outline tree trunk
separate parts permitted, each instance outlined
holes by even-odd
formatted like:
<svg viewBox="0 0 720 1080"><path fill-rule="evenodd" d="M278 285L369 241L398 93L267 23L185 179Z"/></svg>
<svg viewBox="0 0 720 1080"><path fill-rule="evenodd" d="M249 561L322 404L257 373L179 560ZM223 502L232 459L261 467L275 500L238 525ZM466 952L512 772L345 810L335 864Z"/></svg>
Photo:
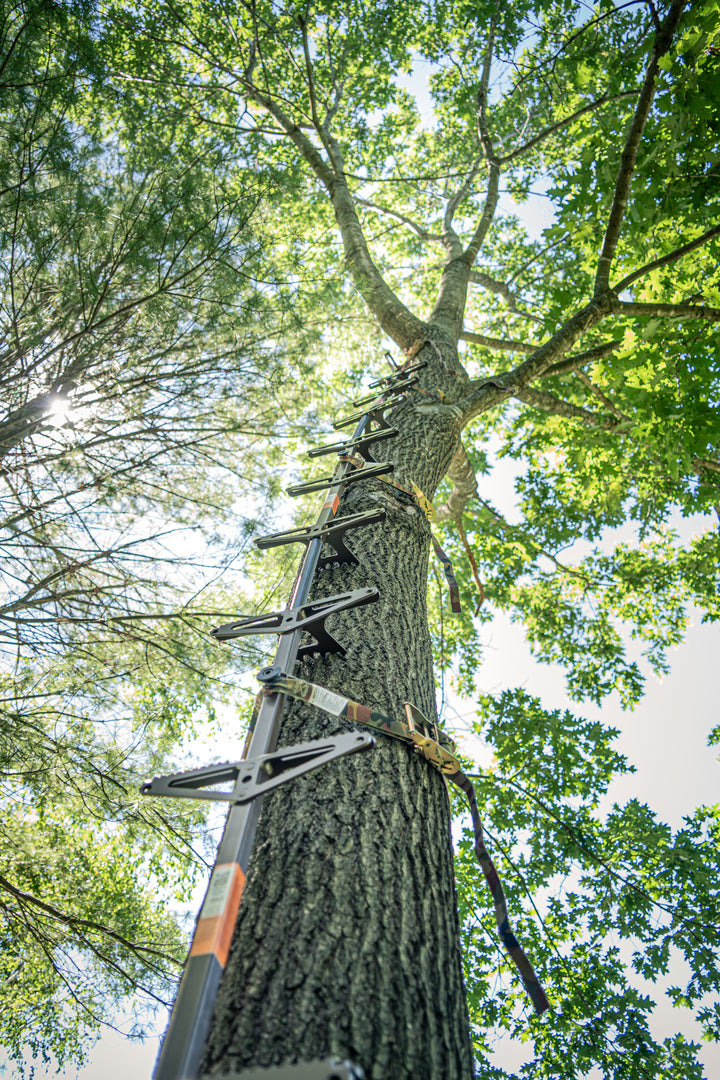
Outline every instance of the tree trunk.
<svg viewBox="0 0 720 1080"><path fill-rule="evenodd" d="M460 960L448 800L442 776L403 744L378 734L373 749L331 763L266 795L228 964L221 985L201 1073L204 1077L253 1066L312 1060L331 1054L361 1064L369 1080L470 1080L473 1069ZM404 700L412 701L430 718L437 716L426 608L430 524L410 496L377 479L349 486L337 515L384 507L386 522L353 531L347 537L360 565L336 567L316 574L314 598L370 585L379 588L380 602L336 616L327 626L348 650L344 660L335 655L299 664L297 674L400 719ZM441 403L435 391L443 383L452 397L468 381L454 354L443 366L435 349L426 345L420 356L430 362L420 381L424 391L389 415L400 436L377 445L376 457L396 462L395 479L406 488L412 479L431 498L459 443L459 422L452 407ZM351 729L353 724L298 702L288 703L279 744L287 745Z"/></svg>

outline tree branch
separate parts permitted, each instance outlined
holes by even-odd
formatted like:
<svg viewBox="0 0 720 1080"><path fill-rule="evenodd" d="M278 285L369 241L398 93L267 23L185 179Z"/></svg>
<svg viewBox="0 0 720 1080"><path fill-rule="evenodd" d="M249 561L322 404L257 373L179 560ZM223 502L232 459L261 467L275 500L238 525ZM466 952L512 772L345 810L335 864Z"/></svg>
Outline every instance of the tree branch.
<svg viewBox="0 0 720 1080"><path fill-rule="evenodd" d="M425 333L425 324L410 312L387 284L372 259L344 173L342 156L336 141L325 131L325 140L334 168L329 167L313 144L273 98L259 90L252 81L251 70L248 66L243 81L248 95L277 121L299 150L305 160L328 190L343 241L346 265L361 295L385 332L404 350Z"/></svg>
<svg viewBox="0 0 720 1080"><path fill-rule="evenodd" d="M530 355L537 351L541 346L510 339L500 339L483 335L468 331L463 331L460 335L460 339L474 344L478 344L491 349L513 352L521 352Z"/></svg>
<svg viewBox="0 0 720 1080"><path fill-rule="evenodd" d="M463 424L467 424L473 417L522 390L532 381L542 375L558 357L562 356L584 333L613 311L618 301L609 293L593 300L573 316L543 345L535 349L528 359L514 369L473 383L470 393L456 404L462 410Z"/></svg>
<svg viewBox="0 0 720 1080"><path fill-rule="evenodd" d="M716 473L720 473L720 462L705 458L696 457L693 458L693 468L699 473L702 471L708 471Z"/></svg>
<svg viewBox="0 0 720 1080"><path fill-rule="evenodd" d="M422 241L441 243L443 240L443 235L436 233L432 233L407 216L395 210L380 205L372 201L360 197L354 194L353 198L356 204L360 205L377 212L394 218L409 227Z"/></svg>
<svg viewBox="0 0 720 1080"><path fill-rule="evenodd" d="M575 372L577 377L588 390L604 404L607 409L621 421L629 421L630 418L625 415L604 393L600 387L595 384L583 371L579 370Z"/></svg>
<svg viewBox="0 0 720 1080"><path fill-rule="evenodd" d="M457 518L471 499L479 497L476 476L464 446L460 443L450 463L447 473L448 478L453 482L453 490L445 503L436 509L435 520L440 522Z"/></svg>
<svg viewBox="0 0 720 1080"><path fill-rule="evenodd" d="M642 135L650 110L655 91L659 59L668 52L687 0L673 0L666 18L655 36L651 56L630 129L622 154L601 254L598 263L594 293L597 297L608 289L611 264L618 242Z"/></svg>
<svg viewBox="0 0 720 1080"><path fill-rule="evenodd" d="M628 275L613 287L613 291L618 294L631 285L634 281L656 269L674 262L706 243L713 238L720 235L720 226L716 226L700 236L660 258L649 263Z"/></svg>
<svg viewBox="0 0 720 1080"><path fill-rule="evenodd" d="M135 944L106 925L68 914L11 884L5 877L0 876L0 887L22 903L31 905L45 912L61 923L74 927L82 927L95 930L116 941L137 955L146 954L169 961L174 964L178 963L177 959L169 954L147 946Z"/></svg>
<svg viewBox="0 0 720 1080"><path fill-rule="evenodd" d="M472 283L478 284L487 290L502 296L511 311L517 311L517 298L515 294L506 283L500 281L483 271L474 270L470 272L469 279Z"/></svg>
<svg viewBox="0 0 720 1080"><path fill-rule="evenodd" d="M464 254L468 269L472 266L481 247L494 216L499 196L499 183L500 171L487 121L487 98L495 28L497 21L497 8L491 27L490 37L486 51L482 78L477 97L478 104L477 117L478 136L489 168L488 187L484 208L474 234Z"/></svg>
<svg viewBox="0 0 720 1080"><path fill-rule="evenodd" d="M580 367L599 359L612 352L622 344L622 339L615 339L561 360L547 368L539 377L544 378L573 373Z"/></svg>
<svg viewBox="0 0 720 1080"><path fill-rule="evenodd" d="M551 135L567 126L585 114L606 103L630 97L638 96L639 91L629 91L613 95L606 95L586 105L569 116L546 128L522 146L509 154L499 158L497 162L501 165L509 163L538 144Z"/></svg>
<svg viewBox="0 0 720 1080"><path fill-rule="evenodd" d="M632 316L655 316L659 317L707 319L713 321L720 320L720 308L682 304L629 302L619 301L614 301L612 309L613 314Z"/></svg>
<svg viewBox="0 0 720 1080"><path fill-rule="evenodd" d="M448 256L453 259L458 258L462 255L462 246L459 238L452 225L454 216L459 206L467 196L470 190L472 182L478 172L482 159L477 159L473 164L468 174L460 188L448 201L443 217L443 231L442 238L448 252Z"/></svg>
<svg viewBox="0 0 720 1080"><path fill-rule="evenodd" d="M526 387L521 390L517 390L513 395L526 404L551 414L571 419L577 419L590 426L597 427L607 430L614 430L617 426L617 420L600 417L588 410L561 399L545 391L541 391L530 387Z"/></svg>

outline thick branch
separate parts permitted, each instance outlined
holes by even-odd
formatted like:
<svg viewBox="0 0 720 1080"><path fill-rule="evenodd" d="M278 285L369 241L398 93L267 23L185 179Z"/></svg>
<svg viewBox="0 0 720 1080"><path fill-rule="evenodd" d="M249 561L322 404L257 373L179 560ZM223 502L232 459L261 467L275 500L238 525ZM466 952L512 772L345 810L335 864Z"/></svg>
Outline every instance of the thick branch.
<svg viewBox="0 0 720 1080"><path fill-rule="evenodd" d="M615 301L612 308L613 314L632 316L655 316L659 317L707 319L713 321L720 320L720 308L682 304L648 303Z"/></svg>
<svg viewBox="0 0 720 1080"><path fill-rule="evenodd" d="M555 415L570 419L577 419L590 426L611 430L617 428L617 420L601 417L590 411L563 400L549 393L529 387L516 391L514 396L530 406Z"/></svg>
<svg viewBox="0 0 720 1080"><path fill-rule="evenodd" d="M487 290L502 296L511 311L517 311L517 298L515 294L506 283L500 281L483 271L474 270L470 272L469 279L472 283L478 284Z"/></svg>
<svg viewBox="0 0 720 1080"><path fill-rule="evenodd" d="M331 196L336 219L342 236L346 265L361 295L385 332L389 334L399 347L405 351L418 339L425 336L426 326L400 300L388 285L372 260L353 199L341 170L332 185Z"/></svg>
<svg viewBox="0 0 720 1080"><path fill-rule="evenodd" d="M456 519L471 499L479 497L476 476L465 449L461 442L451 461L447 474L454 486L447 502L436 509L435 520L440 521Z"/></svg>
<svg viewBox="0 0 720 1080"><path fill-rule="evenodd" d="M702 235L662 257L649 263L628 275L612 288L618 295L638 279L656 269L674 262L706 243L713 238L720 235L720 226L716 226Z"/></svg>
<svg viewBox="0 0 720 1080"><path fill-rule="evenodd" d="M478 159L473 164L470 171L459 189L448 201L443 218L443 239L450 258L459 258L462 254L462 246L459 238L452 225L455 213L460 205L467 197L470 191L472 183L479 169L482 159Z"/></svg>
<svg viewBox="0 0 720 1080"><path fill-rule="evenodd" d="M705 458L696 457L693 458L693 467L699 474L703 471L709 471L715 473L720 473L720 462Z"/></svg>
<svg viewBox="0 0 720 1080"><path fill-rule="evenodd" d="M268 95L262 93L246 75L244 82L248 95L259 105L272 115L299 149L302 155L329 192L342 237L346 264L360 293L381 326L404 351L424 333L424 324L406 308L385 281L372 259L343 170L342 157L336 142L324 131L328 152L335 165L334 170L325 162L315 146L278 104Z"/></svg>
<svg viewBox="0 0 720 1080"><path fill-rule="evenodd" d="M610 269L619 238L642 134L649 114L655 90L659 59L668 52L680 19L686 0L673 0L667 16L655 36L650 61L647 68L639 99L623 151L616 181L615 190L596 276L595 295L600 295L608 289Z"/></svg>
<svg viewBox="0 0 720 1080"><path fill-rule="evenodd" d="M437 300L431 316L431 321L445 326L457 340L461 332L466 303L469 272L481 247L494 216L499 196L499 171L487 121L487 98L498 13L496 8L490 27L481 80L477 96L477 121L478 135L482 150L489 167L488 187L482 214L474 235L464 253L455 233L449 228L447 211L444 227L448 237L449 258L444 269ZM464 185L449 205L452 211L466 193ZM472 180L478 168L474 165L466 185Z"/></svg>
<svg viewBox="0 0 720 1080"><path fill-rule="evenodd" d="M508 382L512 381L524 385L533 379L543 374L548 367L567 352L569 348L589 330L614 310L615 299L609 294L593 300L568 320L547 342L537 349L531 357L508 374Z"/></svg>

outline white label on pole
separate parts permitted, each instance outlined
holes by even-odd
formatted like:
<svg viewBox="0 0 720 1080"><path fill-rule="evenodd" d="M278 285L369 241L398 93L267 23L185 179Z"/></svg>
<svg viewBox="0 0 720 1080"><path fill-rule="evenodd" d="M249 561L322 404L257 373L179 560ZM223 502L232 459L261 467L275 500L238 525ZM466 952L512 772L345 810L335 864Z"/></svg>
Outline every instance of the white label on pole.
<svg viewBox="0 0 720 1080"><path fill-rule="evenodd" d="M313 687L310 701L322 709L329 712L334 715L340 715L347 704L347 699L321 687Z"/></svg>
<svg viewBox="0 0 720 1080"><path fill-rule="evenodd" d="M219 865L214 869L208 889L207 895L200 914L200 918L212 918L220 916L224 909L227 898L229 894L233 879L234 863Z"/></svg>

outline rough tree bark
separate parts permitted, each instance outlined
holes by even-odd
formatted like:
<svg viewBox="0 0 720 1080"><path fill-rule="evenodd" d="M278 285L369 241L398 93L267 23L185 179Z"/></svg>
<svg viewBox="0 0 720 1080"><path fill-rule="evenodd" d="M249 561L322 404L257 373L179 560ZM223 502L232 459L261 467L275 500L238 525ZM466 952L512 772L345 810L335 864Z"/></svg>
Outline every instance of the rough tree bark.
<svg viewBox="0 0 720 1080"><path fill-rule="evenodd" d="M222 983L201 1075L209 1076L249 1066L314 1059L330 1053L359 1062L372 1080L467 1080L473 1073L459 952L448 799L441 776L402 744L379 735L372 751L340 760L274 792L265 803L229 961ZM348 649L346 660L333 656L300 664L299 674L393 716L403 717L402 701L411 700L429 717L437 717L426 611L429 523L412 498L377 479L351 486L340 505L337 515L382 507L387 515L384 523L352 532L350 542L360 565L318 572L313 593L318 596L371 585L380 589L379 603L337 616L328 626ZM438 388L454 398L467 382L454 349L426 344L419 356L429 362L420 382L424 391L389 414L400 435L384 443L383 459L395 462L395 479L405 487L412 479L431 498L459 444L459 411L438 401ZM353 724L295 702L287 708L280 742L284 745L351 729Z"/></svg>

